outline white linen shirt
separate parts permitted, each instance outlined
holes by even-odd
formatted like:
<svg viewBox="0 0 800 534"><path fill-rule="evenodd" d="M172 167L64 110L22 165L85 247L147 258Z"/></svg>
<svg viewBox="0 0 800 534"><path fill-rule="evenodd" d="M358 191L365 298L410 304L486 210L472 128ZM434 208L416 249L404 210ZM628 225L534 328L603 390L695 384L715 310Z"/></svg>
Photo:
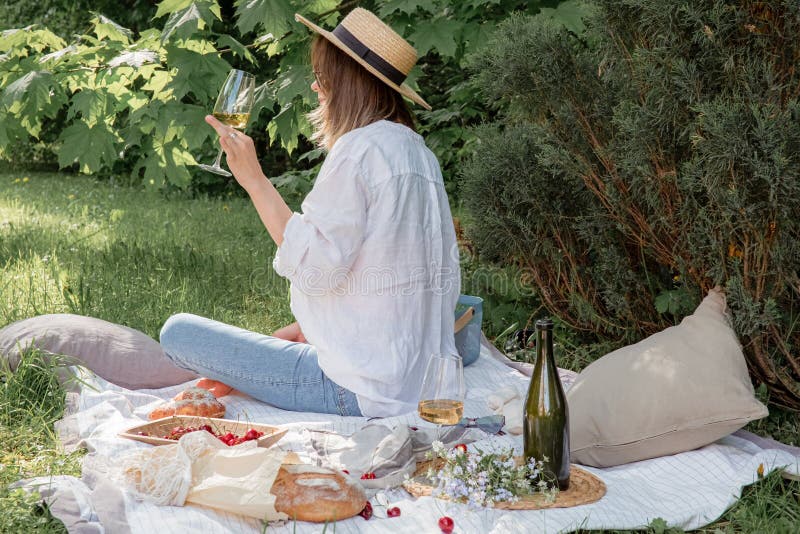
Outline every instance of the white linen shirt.
<svg viewBox="0 0 800 534"><path fill-rule="evenodd" d="M460 291L461 277L455 231L438 161L420 136L402 124L382 120L351 131L339 138L325 161L311 191L302 202L301 213L292 213L272 265L278 274L291 280L291 309L309 343L316 347L321 368L330 379L355 393L363 416L386 417L416 410L427 361L432 353L457 353L454 341L454 310Z"/></svg>

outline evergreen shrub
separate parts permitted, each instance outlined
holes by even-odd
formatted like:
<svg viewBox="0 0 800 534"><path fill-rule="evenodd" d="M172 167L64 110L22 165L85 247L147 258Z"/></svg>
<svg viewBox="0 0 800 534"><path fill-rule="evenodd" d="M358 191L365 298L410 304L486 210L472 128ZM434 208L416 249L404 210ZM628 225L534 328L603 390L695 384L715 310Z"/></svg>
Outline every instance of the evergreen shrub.
<svg viewBox="0 0 800 534"><path fill-rule="evenodd" d="M800 410L800 180L800 4L794 0L739 1L705 0L598 0L580 35L529 16L511 16L471 64L485 99L502 110L501 120L477 130L477 151L462 173L461 192L469 217L466 230L483 258L501 264L514 263L535 286L549 311L595 340L620 344L633 342L673 324L692 309L712 286L725 287L734 328L740 336L753 379L768 386L770 402Z"/></svg>

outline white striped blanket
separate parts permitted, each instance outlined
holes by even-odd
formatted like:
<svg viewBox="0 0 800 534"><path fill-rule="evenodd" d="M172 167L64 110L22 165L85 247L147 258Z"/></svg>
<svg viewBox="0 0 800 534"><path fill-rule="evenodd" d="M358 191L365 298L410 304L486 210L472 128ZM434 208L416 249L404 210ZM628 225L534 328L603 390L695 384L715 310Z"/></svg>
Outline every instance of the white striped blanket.
<svg viewBox="0 0 800 534"><path fill-rule="evenodd" d="M457 533L505 533L566 532L582 529L640 529L660 517L670 525L692 530L713 522L739 498L743 487L757 480L757 469L763 464L765 473L782 468L789 474L800 475L800 451L741 431L703 448L681 454L604 469L586 468L604 480L608 493L597 503L572 508L537 511L471 511L464 506L428 497L415 499L401 489L387 491L385 496L402 511L401 517L364 519L359 516L328 526L326 533L439 533L438 518L446 514L454 519ZM70 397L70 414L56 425L65 447L86 446L91 453L85 459L82 479L67 476L41 477L20 482L23 487L39 489L55 516L63 520L71 533L151 534L218 533L260 533L264 527L260 522L192 505L183 507L160 507L134 500L104 479L103 471L120 453L146 445L117 437L118 432L141 423L153 405L178 393L185 385L157 390L126 391L92 375L87 379L91 386ZM228 418L288 426L293 429L312 427L350 434L360 428L367 419L282 411L245 396L224 397ZM488 414L485 398L503 385L513 384L524 389L528 378L485 341L480 360L465 370L468 390L464 414L470 418ZM324 525L289 522L269 525L268 533L321 533ZM495 446L513 446L521 450L522 437L504 436L473 443L483 449ZM304 454L300 432L291 429L278 445ZM382 424L428 425L414 414L382 420ZM567 388L573 378L568 371L561 374Z"/></svg>

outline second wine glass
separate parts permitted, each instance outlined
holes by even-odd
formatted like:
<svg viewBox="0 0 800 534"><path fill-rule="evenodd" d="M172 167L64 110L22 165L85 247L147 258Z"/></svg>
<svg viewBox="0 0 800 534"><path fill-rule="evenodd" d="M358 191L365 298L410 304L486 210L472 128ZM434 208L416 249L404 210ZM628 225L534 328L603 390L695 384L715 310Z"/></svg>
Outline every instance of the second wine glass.
<svg viewBox="0 0 800 534"><path fill-rule="evenodd" d="M243 130L246 126L249 120L254 101L255 87L255 77L247 72L235 69L230 71L218 97L212 114L219 121L236 129ZM217 157L213 165L202 164L198 166L204 170L225 176L232 176L230 172L221 167L222 148L220 147Z"/></svg>
<svg viewBox="0 0 800 534"><path fill-rule="evenodd" d="M465 390L462 359L458 354L432 354L428 363L423 381L418 409L421 418L437 425L436 437L437 441L440 436L441 425L455 425L460 421L463 415Z"/></svg>

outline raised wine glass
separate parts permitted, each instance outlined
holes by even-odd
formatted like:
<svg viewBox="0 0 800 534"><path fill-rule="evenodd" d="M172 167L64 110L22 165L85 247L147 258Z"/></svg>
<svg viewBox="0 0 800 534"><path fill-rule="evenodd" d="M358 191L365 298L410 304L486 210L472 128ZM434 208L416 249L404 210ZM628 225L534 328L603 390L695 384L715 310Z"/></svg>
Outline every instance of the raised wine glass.
<svg viewBox="0 0 800 534"><path fill-rule="evenodd" d="M255 78L251 73L235 69L230 71L217 99L212 113L215 118L221 122L236 129L243 130L248 122L253 105L255 90ZM221 175L231 177L231 173L221 167L222 148L220 147L217 157L213 165L199 164L201 169Z"/></svg>
<svg viewBox="0 0 800 534"><path fill-rule="evenodd" d="M460 421L463 415L465 389L462 359L458 354L432 354L428 363L423 381L418 408L419 415L423 419L436 424L436 439L440 439L440 430L442 425L455 425Z"/></svg>

